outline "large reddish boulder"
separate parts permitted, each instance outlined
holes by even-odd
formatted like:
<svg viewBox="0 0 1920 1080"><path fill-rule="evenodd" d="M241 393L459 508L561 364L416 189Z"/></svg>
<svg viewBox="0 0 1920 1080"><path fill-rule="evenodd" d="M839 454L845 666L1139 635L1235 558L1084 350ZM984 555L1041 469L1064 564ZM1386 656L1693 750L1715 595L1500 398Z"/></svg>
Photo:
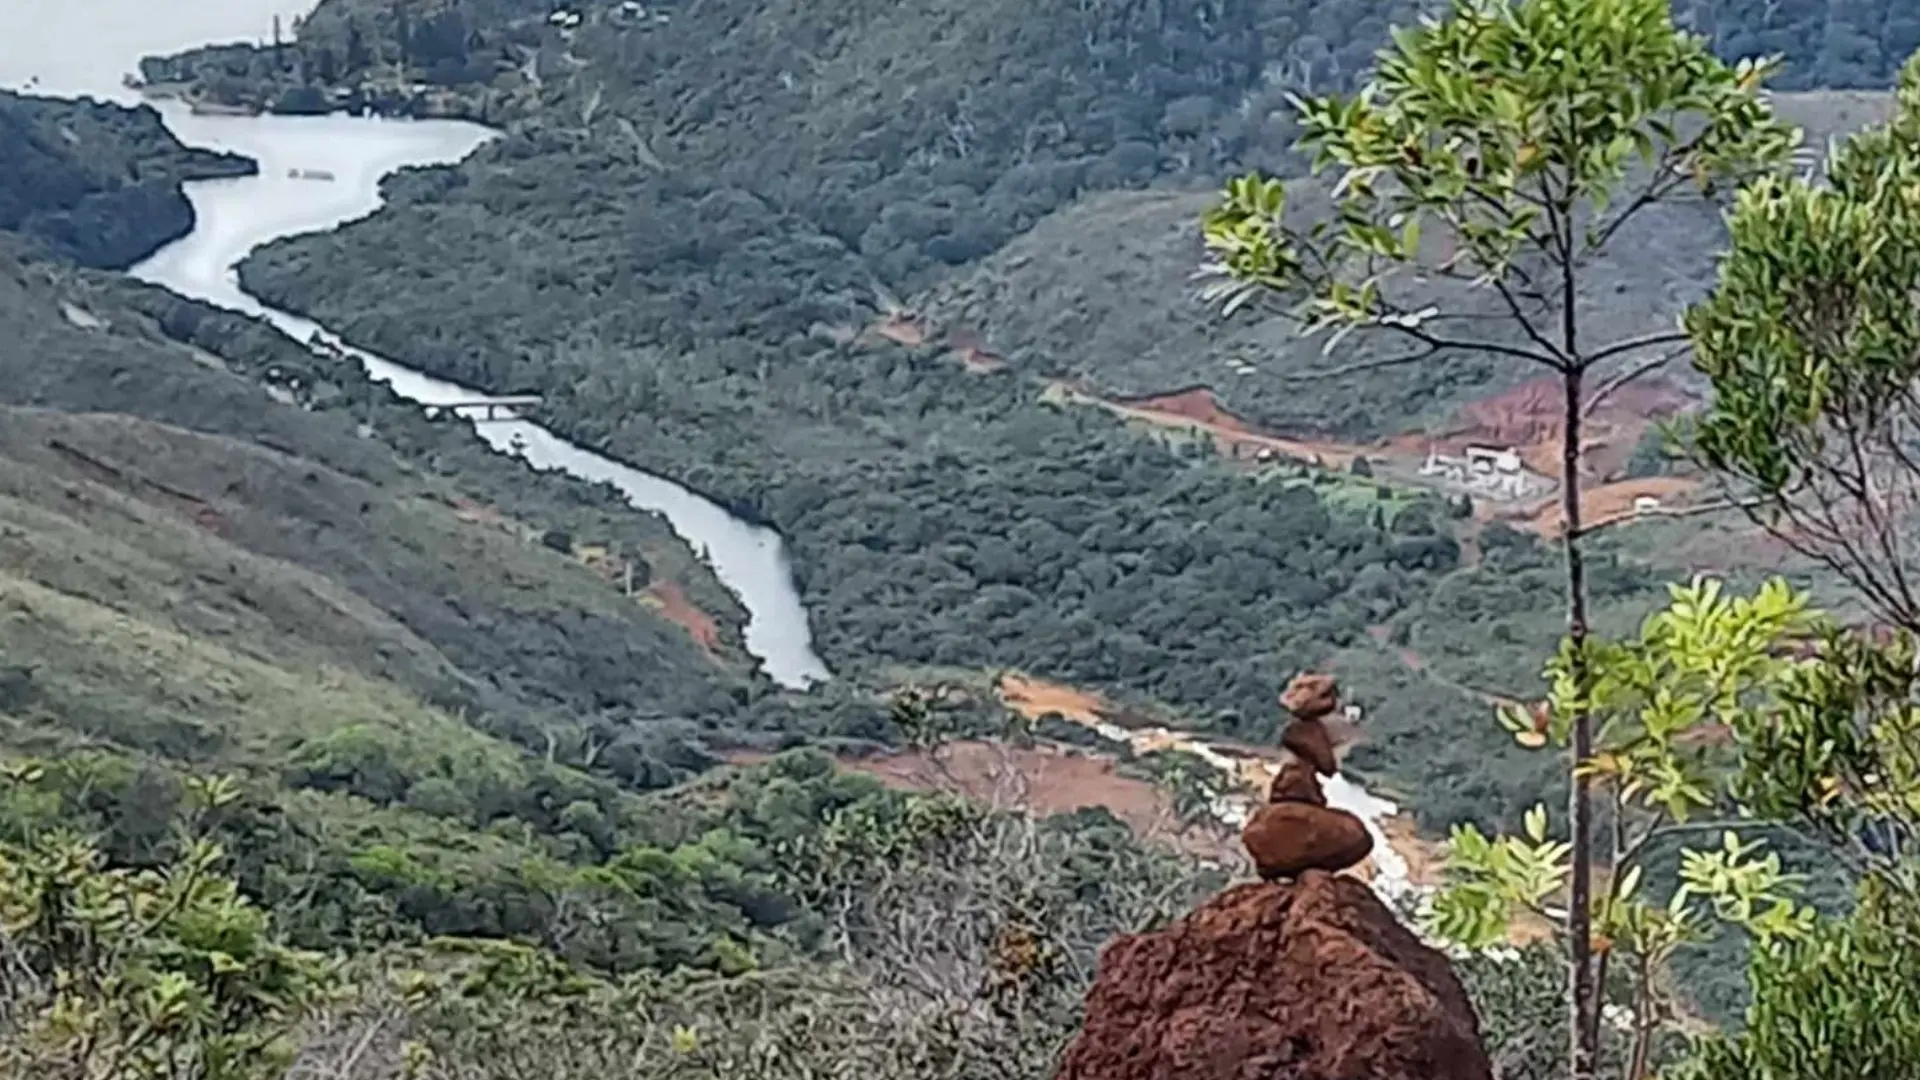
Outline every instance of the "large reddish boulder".
<svg viewBox="0 0 1920 1080"><path fill-rule="evenodd" d="M1303 801L1278 801L1257 807L1242 829L1242 841L1261 879L1269 881L1290 878L1311 870L1335 872L1355 866L1369 857L1375 843L1365 824L1354 814Z"/></svg>
<svg viewBox="0 0 1920 1080"><path fill-rule="evenodd" d="M1407 931L1364 882L1310 870L1294 881L1248 884L1231 888L1168 929L1118 938L1104 950L1095 984L1087 997L1083 1028L1065 1055L1055 1080L1490 1080L1491 1072L1472 1007L1446 959Z"/></svg>

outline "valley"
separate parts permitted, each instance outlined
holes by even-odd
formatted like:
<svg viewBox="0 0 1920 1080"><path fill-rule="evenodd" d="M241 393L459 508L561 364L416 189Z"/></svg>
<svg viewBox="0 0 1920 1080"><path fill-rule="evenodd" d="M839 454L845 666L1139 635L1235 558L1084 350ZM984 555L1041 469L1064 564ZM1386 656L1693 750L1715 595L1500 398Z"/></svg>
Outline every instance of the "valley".
<svg viewBox="0 0 1920 1080"><path fill-rule="evenodd" d="M0 92L0 144L33 163L0 183L0 757L34 763L7 782L21 837L58 825L101 835L113 862L157 867L180 851L168 823L191 816L188 777L227 773L243 791L212 823L241 883L294 942L376 965L431 954L451 970L498 946L532 969L553 960L672 999L678 979L792 977L851 1031L884 1000L917 1017L963 1013L954 1060L1042 1062L1073 1023L1100 942L1177 910L1247 866L1234 831L1277 768L1278 688L1305 669L1333 672L1362 719L1328 798L1369 827L1376 855L1356 872L1408 902L1442 881L1451 827L1514 828L1532 805L1563 800L1564 763L1516 744L1492 709L1542 696L1541 665L1562 633L1557 383L1468 349L1402 365L1370 334L1329 347L1256 304L1229 317L1201 297L1199 220L1223 178L1252 167L1299 175L1284 92L1343 83L1411 5L1380 2L1361 19L1286 0L1240 5L853 3L824 12L755 0L568 8L524 0L322 0L131 32L54 65L0 45L0 86L114 99L89 104ZM1582 502L1595 633L1625 634L1703 567L1741 587L1775 571L1830 585L1660 449L1659 428L1702 407L1705 381L1684 360L1609 390L1588 415ZM1593 268L1579 313L1599 337L1663 330L1712 284L1724 204L1706 199L1660 208ZM1886 65L1799 52L1774 106L1818 142L1887 116ZM1008 927L1060 942L1067 965L1015 1016L975 1007ZM1724 939L1682 955L1689 1009L1725 1019L1743 994ZM901 926L942 926L938 977L901 963ZM1446 280L1417 281L1415 295L1487 315L1496 301ZM0 40L63 40L60 18L0 14ZM521 402L477 420L449 406L500 395ZM1756 16L1770 41L1794 27L1786 11ZM1300 181L1309 212L1327 204L1323 182Z"/></svg>

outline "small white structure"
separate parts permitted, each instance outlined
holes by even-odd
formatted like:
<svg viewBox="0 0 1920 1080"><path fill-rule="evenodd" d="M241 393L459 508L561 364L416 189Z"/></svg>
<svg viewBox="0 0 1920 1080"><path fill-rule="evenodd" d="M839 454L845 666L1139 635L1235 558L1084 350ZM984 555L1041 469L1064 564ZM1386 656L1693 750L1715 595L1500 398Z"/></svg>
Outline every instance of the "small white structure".
<svg viewBox="0 0 1920 1080"><path fill-rule="evenodd" d="M1484 467L1499 473L1517 473L1521 467L1521 461L1516 451L1511 447L1499 447L1471 445L1464 449L1465 458L1474 468Z"/></svg>
<svg viewBox="0 0 1920 1080"><path fill-rule="evenodd" d="M1472 487L1503 498L1518 498L1526 494L1528 478L1519 455L1512 447L1470 445L1465 448L1462 456L1457 457L1440 453L1431 446L1426 461L1419 470L1421 474Z"/></svg>
<svg viewBox="0 0 1920 1080"><path fill-rule="evenodd" d="M1633 511L1636 516L1641 516L1659 511L1663 505L1659 497L1642 495L1635 498L1633 502Z"/></svg>
<svg viewBox="0 0 1920 1080"><path fill-rule="evenodd" d="M1465 463L1456 458L1440 454L1430 446L1429 453L1419 472L1422 476L1437 477L1456 482L1464 483L1467 479L1467 469Z"/></svg>

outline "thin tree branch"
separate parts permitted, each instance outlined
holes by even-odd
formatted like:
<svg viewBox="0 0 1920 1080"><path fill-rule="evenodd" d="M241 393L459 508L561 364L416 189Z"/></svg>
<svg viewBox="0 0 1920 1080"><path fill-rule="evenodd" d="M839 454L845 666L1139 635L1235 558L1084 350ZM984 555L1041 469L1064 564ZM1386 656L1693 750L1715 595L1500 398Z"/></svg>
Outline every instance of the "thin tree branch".
<svg viewBox="0 0 1920 1080"><path fill-rule="evenodd" d="M1585 537L1615 526L1636 520L1653 517L1680 518L1699 516L1726 510L1743 509L1750 505L1757 505L1763 500L1755 498L1740 500L1720 500L1677 508L1660 507L1631 511L1597 521L1582 527L1576 535L1580 537Z"/></svg>
<svg viewBox="0 0 1920 1080"><path fill-rule="evenodd" d="M1689 351L1690 344L1663 353L1607 380L1590 396L1584 407L1584 414L1590 416L1611 396L1633 382L1657 371Z"/></svg>
<svg viewBox="0 0 1920 1080"><path fill-rule="evenodd" d="M1445 349L1489 353L1520 359L1558 370L1562 370L1564 366L1558 355L1543 353L1521 347L1488 340L1466 340L1443 337L1431 334L1415 326L1387 323L1386 328L1402 333L1426 345L1433 351Z"/></svg>
<svg viewBox="0 0 1920 1080"><path fill-rule="evenodd" d="M1601 348L1581 358L1590 366L1614 357L1647 348L1689 343L1691 339L1685 331L1676 329L1624 340Z"/></svg>
<svg viewBox="0 0 1920 1080"><path fill-rule="evenodd" d="M1551 357L1554 366L1565 368L1571 360L1560 347L1549 340L1536 326L1531 317L1524 313L1518 298L1513 293L1509 285L1502 278L1494 277L1489 280L1505 304L1513 320L1519 324L1531 340Z"/></svg>
<svg viewBox="0 0 1920 1080"><path fill-rule="evenodd" d="M1331 368L1305 372L1286 373L1283 377L1286 381L1295 382L1315 381L1341 377L1359 372L1410 365L1429 359L1441 350L1430 347L1410 354L1359 361Z"/></svg>

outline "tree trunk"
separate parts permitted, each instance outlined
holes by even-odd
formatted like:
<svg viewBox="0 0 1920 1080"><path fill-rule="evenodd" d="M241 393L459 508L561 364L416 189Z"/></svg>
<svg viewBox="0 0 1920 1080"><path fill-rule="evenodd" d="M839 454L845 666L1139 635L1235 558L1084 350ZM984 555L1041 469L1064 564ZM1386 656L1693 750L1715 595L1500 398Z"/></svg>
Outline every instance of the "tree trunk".
<svg viewBox="0 0 1920 1080"><path fill-rule="evenodd" d="M1592 949L1591 918L1593 846L1592 796L1589 779L1573 771L1594 752L1591 711L1580 707L1572 718L1569 802L1571 875L1567 922L1569 945L1570 1074L1573 1080L1591 1080L1596 1075L1599 1008ZM1573 646L1570 675L1583 698L1589 687L1584 647L1588 634L1587 591L1581 547L1580 468L1584 370L1576 359L1563 372L1564 401L1561 494L1569 640ZM1564 332L1568 354L1573 355L1573 322L1570 297Z"/></svg>

